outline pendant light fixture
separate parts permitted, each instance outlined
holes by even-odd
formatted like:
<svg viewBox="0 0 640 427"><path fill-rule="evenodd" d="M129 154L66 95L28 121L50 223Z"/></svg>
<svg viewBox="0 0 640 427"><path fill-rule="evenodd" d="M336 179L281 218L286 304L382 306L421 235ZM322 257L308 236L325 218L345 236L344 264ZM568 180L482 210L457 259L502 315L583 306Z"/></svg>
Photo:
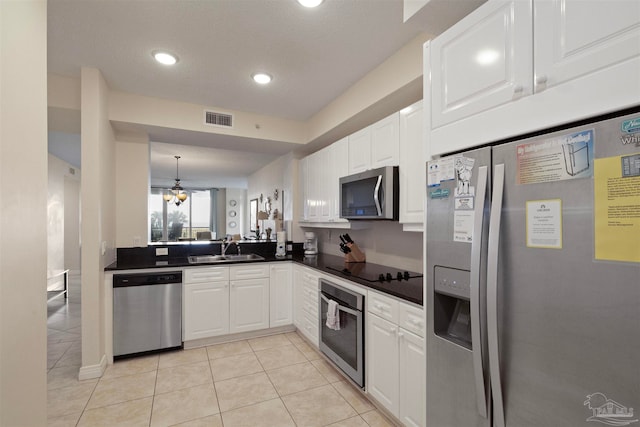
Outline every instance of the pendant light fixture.
<svg viewBox="0 0 640 427"><path fill-rule="evenodd" d="M178 207L187 199L187 194L181 186L179 177L178 168L178 160L182 157L175 155L176 161L176 177L174 186L170 189L171 192L163 195L164 200L168 203L174 202Z"/></svg>

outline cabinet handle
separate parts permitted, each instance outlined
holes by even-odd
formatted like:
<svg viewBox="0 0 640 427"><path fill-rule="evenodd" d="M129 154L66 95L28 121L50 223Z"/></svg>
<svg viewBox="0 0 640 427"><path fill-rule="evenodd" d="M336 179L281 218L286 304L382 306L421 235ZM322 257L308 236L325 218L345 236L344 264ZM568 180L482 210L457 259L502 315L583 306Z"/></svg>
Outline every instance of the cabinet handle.
<svg viewBox="0 0 640 427"><path fill-rule="evenodd" d="M546 75L539 75L541 76L537 76L535 82L536 82L536 86L540 86L546 84L548 79Z"/></svg>
<svg viewBox="0 0 640 427"><path fill-rule="evenodd" d="M519 84L518 84L514 86L514 94L521 94L524 90L524 89L523 85Z"/></svg>
<svg viewBox="0 0 640 427"><path fill-rule="evenodd" d="M374 306L377 310L384 311L384 307L381 304L377 303L375 304L374 305Z"/></svg>

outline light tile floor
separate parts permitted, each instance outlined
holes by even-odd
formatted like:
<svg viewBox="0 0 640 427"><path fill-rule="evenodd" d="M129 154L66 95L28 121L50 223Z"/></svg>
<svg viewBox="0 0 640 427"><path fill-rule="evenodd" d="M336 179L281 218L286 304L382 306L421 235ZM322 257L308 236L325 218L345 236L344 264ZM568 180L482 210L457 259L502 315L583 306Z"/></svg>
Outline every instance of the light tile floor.
<svg viewBox="0 0 640 427"><path fill-rule="evenodd" d="M80 301L78 280L71 279L69 300L59 298L49 303L48 338L48 425L53 426L179 426L204 427L280 427L295 426L386 427L392 425L370 402L349 383L295 332L149 356L120 361L108 366L102 378L83 381L76 380L81 361L80 332Z"/></svg>

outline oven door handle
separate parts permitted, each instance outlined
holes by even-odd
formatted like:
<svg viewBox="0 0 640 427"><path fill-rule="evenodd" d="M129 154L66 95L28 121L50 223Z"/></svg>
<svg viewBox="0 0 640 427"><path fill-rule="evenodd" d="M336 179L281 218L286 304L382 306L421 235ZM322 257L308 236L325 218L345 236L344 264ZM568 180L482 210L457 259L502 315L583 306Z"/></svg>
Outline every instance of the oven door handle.
<svg viewBox="0 0 640 427"><path fill-rule="evenodd" d="M337 310L343 311L345 312L356 316L360 314L361 312L345 307L339 304L338 304L337 308L339 309ZM322 294L320 295L321 297L328 305L329 302L329 299L327 298Z"/></svg>

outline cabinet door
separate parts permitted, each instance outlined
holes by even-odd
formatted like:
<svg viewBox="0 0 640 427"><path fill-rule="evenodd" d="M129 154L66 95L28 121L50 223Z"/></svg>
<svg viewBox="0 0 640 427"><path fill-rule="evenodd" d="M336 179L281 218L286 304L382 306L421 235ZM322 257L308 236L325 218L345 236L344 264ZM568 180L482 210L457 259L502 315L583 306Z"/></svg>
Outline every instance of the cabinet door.
<svg viewBox="0 0 640 427"><path fill-rule="evenodd" d="M371 161L371 127L367 127L353 134L348 137L348 174L355 174L370 169Z"/></svg>
<svg viewBox="0 0 640 427"><path fill-rule="evenodd" d="M262 329L269 327L269 278L263 278L261 279L238 280L230 282L230 319L229 332L233 333L250 331Z"/></svg>
<svg viewBox="0 0 640 427"><path fill-rule="evenodd" d="M370 169L373 169L385 166L397 166L399 163L399 114L397 112L377 122L371 126L371 164Z"/></svg>
<svg viewBox="0 0 640 427"><path fill-rule="evenodd" d="M535 15L534 28L535 40L534 44L535 90L539 91L596 72L606 73L606 68L640 56L640 1L595 1L557 0L555 1L534 1ZM594 98L593 103L600 102Z"/></svg>
<svg viewBox="0 0 640 427"><path fill-rule="evenodd" d="M331 220L337 222L348 222L346 219L340 218L340 193L339 180L340 178L349 174L349 164L348 160L349 152L348 138L344 138L330 145L330 149L329 167L331 172L331 176L327 183L329 187L329 198L332 211L331 216Z"/></svg>
<svg viewBox="0 0 640 427"><path fill-rule="evenodd" d="M183 340L185 341L227 334L229 333L229 283L225 281L218 282L191 284L184 284L184 333Z"/></svg>
<svg viewBox="0 0 640 427"><path fill-rule="evenodd" d="M270 272L269 292L270 294L269 306L270 314L270 327L289 325L293 323L292 288L292 265L288 262L282 262L282 263L271 265Z"/></svg>
<svg viewBox="0 0 640 427"><path fill-rule="evenodd" d="M515 0L511 1L496 1L487 2L431 42L432 114L432 128L436 128L509 102L518 98L532 93L532 23L531 2Z"/></svg>
<svg viewBox="0 0 640 427"><path fill-rule="evenodd" d="M328 222L331 218L332 211L331 206L331 181L332 181L330 165L330 146L317 152L319 165L317 185L318 185L318 214L320 222Z"/></svg>
<svg viewBox="0 0 640 427"><path fill-rule="evenodd" d="M400 165L399 169L400 183L400 213L399 222L404 223L422 224L424 220L424 202L426 179L424 152L424 136L423 105L420 101L400 111Z"/></svg>
<svg viewBox="0 0 640 427"><path fill-rule="evenodd" d="M302 198L301 196L302 204L302 220L304 221L308 220L309 212L308 213L309 205L309 196L308 185L309 181L308 174L308 156L300 160L298 165L299 169L298 175L301 188Z"/></svg>
<svg viewBox="0 0 640 427"><path fill-rule="evenodd" d="M304 319L304 310L303 310L305 298L304 279L304 273L302 267L295 265L293 267L293 287L292 285L294 316L294 324L297 329L303 329Z"/></svg>
<svg viewBox="0 0 640 427"><path fill-rule="evenodd" d="M318 152L307 156L307 207L307 220L313 222L317 222L319 218L319 212L318 205L319 207L320 164Z"/></svg>
<svg viewBox="0 0 640 427"><path fill-rule="evenodd" d="M424 402L426 390L426 356L424 339L400 328L399 337L399 378L400 394L399 401L400 405L399 412L399 417L402 423L408 427L424 427L426 414Z"/></svg>
<svg viewBox="0 0 640 427"><path fill-rule="evenodd" d="M366 355L367 359L368 381L367 392L387 408L393 415L398 416L399 410L399 388L398 371L399 367L398 330L398 326L369 313L367 317L367 348Z"/></svg>

